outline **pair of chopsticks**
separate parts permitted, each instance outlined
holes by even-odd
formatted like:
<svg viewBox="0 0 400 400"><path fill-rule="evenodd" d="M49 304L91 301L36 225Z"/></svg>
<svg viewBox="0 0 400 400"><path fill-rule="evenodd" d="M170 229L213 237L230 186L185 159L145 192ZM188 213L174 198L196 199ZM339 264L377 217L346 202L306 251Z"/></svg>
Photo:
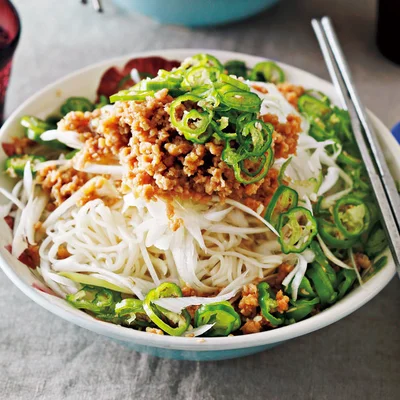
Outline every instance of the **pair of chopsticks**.
<svg viewBox="0 0 400 400"><path fill-rule="evenodd" d="M372 186L376 199L381 211L382 219L398 274L400 274L400 197L393 179L390 173L381 148L379 144L371 122L356 90L350 70L329 17L324 17L320 20L312 19L312 25L323 54L329 73L340 98L343 108L348 110L354 134Z"/></svg>
<svg viewBox="0 0 400 400"><path fill-rule="evenodd" d="M103 13L103 8L101 2L101 0L91 0L92 6L95 10L96 11L101 13L102 11ZM81 0L81 3L85 5L88 3L88 0Z"/></svg>

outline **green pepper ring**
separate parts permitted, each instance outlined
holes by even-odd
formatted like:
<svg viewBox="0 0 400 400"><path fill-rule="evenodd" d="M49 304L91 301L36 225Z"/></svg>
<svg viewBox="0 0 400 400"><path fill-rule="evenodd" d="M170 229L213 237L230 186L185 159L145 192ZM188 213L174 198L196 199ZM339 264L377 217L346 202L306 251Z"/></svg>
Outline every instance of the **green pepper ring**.
<svg viewBox="0 0 400 400"><path fill-rule="evenodd" d="M301 206L297 206L284 213L280 214L278 222L277 229L280 235L278 239L279 243L281 244L282 252L286 254L293 253L300 253L304 251L309 245L317 234L318 230L317 223L311 212L307 209ZM301 212L311 224L311 226L308 230L307 235L307 240L305 241L298 247L295 245L301 240L302 236L299 237L296 242L292 243L288 243L284 241L284 234L283 229L286 225L291 220L291 215L296 213ZM288 222L285 222L285 218L287 218Z"/></svg>
<svg viewBox="0 0 400 400"><path fill-rule="evenodd" d="M365 203L359 198L351 195L347 195L338 200L335 205L333 210L333 214L334 220L339 230L345 237L350 239L357 238L368 229L370 222L370 213ZM358 230L354 232L350 232L347 230L340 217L340 207L344 205L357 205L355 206L364 205L365 213L363 227Z"/></svg>
<svg viewBox="0 0 400 400"><path fill-rule="evenodd" d="M280 185L273 195L271 200L268 205L264 218L269 221L274 227L278 221L279 217L273 218L273 214L277 205L278 205L278 201L282 198L287 200L287 195L291 202L290 207L285 211L288 211L293 208L297 206L298 202L298 193L293 189L289 187L284 185Z"/></svg>
<svg viewBox="0 0 400 400"><path fill-rule="evenodd" d="M239 315L228 301L224 301L215 303L203 305L196 310L194 320L195 326L198 327L209 323L212 317L215 315L216 321L213 327L207 332L207 336L226 336L232 332L238 329L241 325L241 320ZM226 326L220 326L225 320Z"/></svg>
<svg viewBox="0 0 400 400"><path fill-rule="evenodd" d="M337 230L341 235L342 233L335 224L331 223L323 218L317 218L318 228L318 232L323 240L330 247L340 249L345 249L353 247L357 242L359 238L357 237L351 239L349 238L340 239L332 235L328 230Z"/></svg>
<svg viewBox="0 0 400 400"><path fill-rule="evenodd" d="M150 320L162 330L172 336L180 336L186 331L190 324L191 318L187 310L183 310L181 314L174 313L152 304L152 301L164 297L175 295L175 297L182 297L182 292L179 286L173 283L166 282L148 292L143 303L143 307ZM162 314L165 318L172 317L177 319L178 327L173 327L162 320Z"/></svg>

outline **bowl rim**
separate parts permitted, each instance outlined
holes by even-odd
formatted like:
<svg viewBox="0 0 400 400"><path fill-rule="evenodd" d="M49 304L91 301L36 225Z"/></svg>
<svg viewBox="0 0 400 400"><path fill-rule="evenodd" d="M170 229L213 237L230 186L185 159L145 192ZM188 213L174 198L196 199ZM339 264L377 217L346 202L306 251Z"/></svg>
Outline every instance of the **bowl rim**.
<svg viewBox="0 0 400 400"><path fill-rule="evenodd" d="M102 335L121 341L135 343L140 345L178 350L203 351L228 350L261 346L285 341L320 329L340 320L365 304L381 291L389 282L395 274L395 267L393 262L389 263L370 280L363 285L357 293L351 293L351 299L347 296L342 300L320 313L310 318L291 325L268 331L247 335L212 338L198 338L176 337L164 335L155 335L97 320L81 311L77 313L75 309L68 310L50 301L49 297L53 297L34 288L22 280L14 269L0 253L0 266L8 278L27 296L45 309L62 318L79 326ZM77 78L82 74L102 67L119 66L131 58L156 55L167 58L175 58L180 59L202 52L209 53L221 58L236 58L246 60L252 64L267 59L262 57L235 52L209 49L169 49L137 52L104 60L85 67L64 76L41 89L22 103L9 117L0 130L0 140L20 113L31 104L37 101L44 95L70 79ZM373 123L384 140L387 147L397 154L397 160L400 160L400 148L388 129L373 113L369 112ZM323 86L333 88L332 84L302 69L284 63L278 62L284 69L316 80Z"/></svg>

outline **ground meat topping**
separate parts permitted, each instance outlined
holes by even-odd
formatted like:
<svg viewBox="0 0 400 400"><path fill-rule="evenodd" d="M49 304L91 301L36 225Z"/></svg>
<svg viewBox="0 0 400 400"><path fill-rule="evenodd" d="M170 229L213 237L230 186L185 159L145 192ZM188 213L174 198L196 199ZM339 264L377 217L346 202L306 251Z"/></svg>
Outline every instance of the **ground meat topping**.
<svg viewBox="0 0 400 400"><path fill-rule="evenodd" d="M291 103L297 110L298 98L305 93L305 89L301 86L299 86L286 82L285 83L281 83L277 85L277 86L279 90L285 97L289 103Z"/></svg>
<svg viewBox="0 0 400 400"><path fill-rule="evenodd" d="M233 170L221 158L224 145L219 139L212 137L208 143L198 144L189 141L171 124L169 110L172 99L166 88L141 102L131 101L117 102L112 109L104 110L96 110L92 112L70 112L59 124L59 129L77 132L83 144L83 150L73 160L82 170L86 163L111 164L122 164L125 170L121 188L123 192L133 192L136 196L149 200L159 197L168 199L179 198L201 202L208 201L211 196L218 195L221 199L232 198L243 202L254 210L260 210L259 206L266 206L278 185L277 179L278 171L272 168L264 178L255 183L244 185L236 180ZM273 143L275 158L286 158L295 153L300 128L301 118L296 115L289 115L285 124L281 123L275 115L269 114L262 117L274 126ZM57 202L62 202L66 195L56 193L54 196ZM186 108L194 105L184 103L177 112L184 113ZM51 175L48 179L53 185L58 179Z"/></svg>
<svg viewBox="0 0 400 400"><path fill-rule="evenodd" d="M49 166L49 167L39 170L37 174L37 183L41 185L44 191L48 193L52 202L56 205L59 205L68 198L87 182L92 176L84 172L77 171L69 167L65 168L57 168L54 166Z"/></svg>
<svg viewBox="0 0 400 400"><path fill-rule="evenodd" d="M238 305L241 314L247 317L252 316L250 315L255 315L258 305L258 290L256 284L248 284L243 287L242 297Z"/></svg>
<svg viewBox="0 0 400 400"><path fill-rule="evenodd" d="M279 311L277 312L282 313L288 310L289 306L289 297L285 295L284 295L282 290L279 290L276 295L276 300L278 304L277 303L276 311Z"/></svg>
<svg viewBox="0 0 400 400"><path fill-rule="evenodd" d="M359 270L360 269L365 269L363 270L370 268L372 264L368 256L362 253L356 253L354 256L355 262Z"/></svg>

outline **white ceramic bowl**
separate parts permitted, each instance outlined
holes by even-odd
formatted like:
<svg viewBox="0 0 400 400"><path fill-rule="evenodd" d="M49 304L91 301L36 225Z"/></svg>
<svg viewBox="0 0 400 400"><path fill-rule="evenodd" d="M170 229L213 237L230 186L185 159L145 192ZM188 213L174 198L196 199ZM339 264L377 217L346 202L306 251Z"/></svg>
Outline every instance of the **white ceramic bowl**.
<svg viewBox="0 0 400 400"><path fill-rule="evenodd" d="M118 341L138 351L144 351L158 356L178 359L209 360L232 358L250 354L269 348L282 342L314 331L340 320L366 303L384 288L394 275L395 267L390 256L388 264L380 272L361 287L357 288L336 304L313 317L295 324L256 334L222 338L187 338L163 336L146 333L96 320L85 313L71 307L65 301L32 288L35 278L27 267L14 258L1 245L0 252L0 265L5 273L19 289L41 306L58 316L70 322ZM22 132L19 122L21 116L27 114L43 117L59 108L64 99L70 96L85 96L94 100L96 90L102 73L110 66L123 66L130 58L153 55L157 55L170 59L182 60L191 55L202 52L211 53L223 61L234 59L241 59L251 66L264 59L257 57L229 52L195 49L197 50L171 50L139 53L99 63L76 72L48 86L22 104L5 123L0 132L0 141ZM376 129L394 177L400 180L400 148L389 131L379 119L371 113L371 119ZM330 83L299 69L287 65L281 64L290 82L323 91L335 102L337 98L333 87ZM0 178L0 185L9 189L12 183L2 174ZM0 161L4 161L6 155L0 149Z"/></svg>

